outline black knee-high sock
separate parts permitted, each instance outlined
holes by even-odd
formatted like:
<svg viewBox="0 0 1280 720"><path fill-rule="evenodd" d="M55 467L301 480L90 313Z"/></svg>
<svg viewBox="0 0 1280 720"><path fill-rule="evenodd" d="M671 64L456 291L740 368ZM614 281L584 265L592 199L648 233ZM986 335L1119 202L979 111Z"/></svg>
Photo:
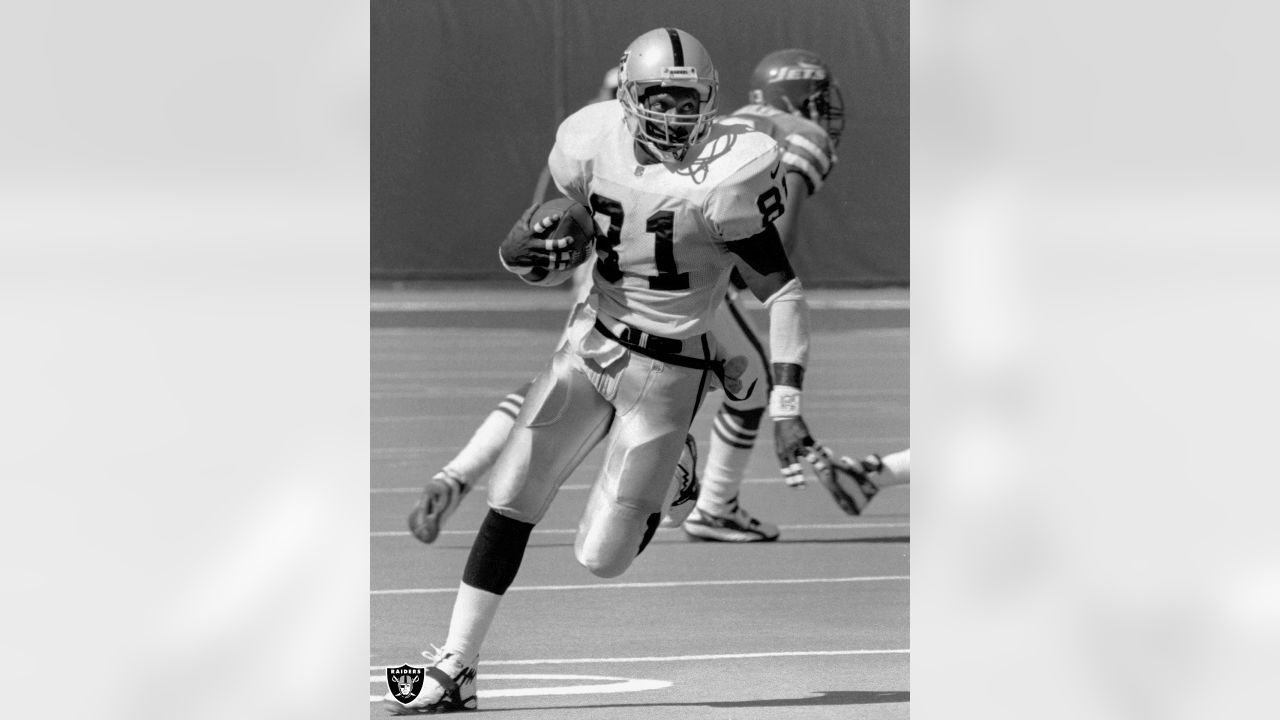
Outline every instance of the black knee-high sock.
<svg viewBox="0 0 1280 720"><path fill-rule="evenodd" d="M474 587L499 595L504 594L514 580L521 564L533 525L506 517L490 509L481 525L477 537L472 546L464 571L463 582Z"/></svg>

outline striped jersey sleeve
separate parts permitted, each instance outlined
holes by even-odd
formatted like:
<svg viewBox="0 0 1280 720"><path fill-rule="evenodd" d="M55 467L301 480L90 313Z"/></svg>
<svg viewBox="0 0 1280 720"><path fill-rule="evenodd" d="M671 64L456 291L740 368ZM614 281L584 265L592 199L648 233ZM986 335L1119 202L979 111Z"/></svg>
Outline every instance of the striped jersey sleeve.
<svg viewBox="0 0 1280 720"><path fill-rule="evenodd" d="M810 120L778 110L766 105L752 104L739 109L721 122L749 125L772 136L783 149L783 161L788 171L803 177L810 196L820 190L837 161L834 145L823 128Z"/></svg>
<svg viewBox="0 0 1280 720"><path fill-rule="evenodd" d="M799 132L793 132L786 135L779 143L783 148L783 161L788 171L798 173L805 181L810 195L815 194L820 189L834 166L837 159L829 140L824 132L818 140L810 134Z"/></svg>

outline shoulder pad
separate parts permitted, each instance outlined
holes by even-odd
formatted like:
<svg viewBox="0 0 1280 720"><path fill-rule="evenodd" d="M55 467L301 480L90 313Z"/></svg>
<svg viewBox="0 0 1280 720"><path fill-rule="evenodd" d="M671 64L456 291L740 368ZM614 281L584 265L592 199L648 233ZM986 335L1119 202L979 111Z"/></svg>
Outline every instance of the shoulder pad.
<svg viewBox="0 0 1280 720"><path fill-rule="evenodd" d="M557 132L556 141L548 157L547 163L548 169L558 189L568 197L584 205L588 204L585 188L588 164L592 162L599 150L602 137L616 128L622 121L622 107L615 101L606 101L589 105L572 114L562 122Z"/></svg>

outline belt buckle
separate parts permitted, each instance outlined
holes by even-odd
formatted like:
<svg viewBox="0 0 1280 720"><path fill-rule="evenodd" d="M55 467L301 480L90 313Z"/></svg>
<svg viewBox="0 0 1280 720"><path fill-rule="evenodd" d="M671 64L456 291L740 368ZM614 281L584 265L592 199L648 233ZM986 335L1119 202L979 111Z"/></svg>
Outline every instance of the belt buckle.
<svg viewBox="0 0 1280 720"><path fill-rule="evenodd" d="M673 354L679 354L683 349L683 341L655 336L647 332L626 323L618 322L619 329L614 331L615 335L625 342L652 352L669 352ZM673 343L680 345L674 350L661 349L654 347L655 345Z"/></svg>

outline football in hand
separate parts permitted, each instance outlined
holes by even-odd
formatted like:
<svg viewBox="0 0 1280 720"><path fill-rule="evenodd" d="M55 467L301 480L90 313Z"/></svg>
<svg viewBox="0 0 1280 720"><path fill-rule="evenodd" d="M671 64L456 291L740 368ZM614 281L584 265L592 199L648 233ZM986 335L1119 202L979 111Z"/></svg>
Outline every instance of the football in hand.
<svg viewBox="0 0 1280 720"><path fill-rule="evenodd" d="M566 250L574 257L569 267L580 265L591 256L590 249L595 237L596 228L591 211L581 204L567 198L559 197L538 205L527 217L530 228L544 217L555 214L560 216L556 226L546 235L547 239L569 238L571 242Z"/></svg>

